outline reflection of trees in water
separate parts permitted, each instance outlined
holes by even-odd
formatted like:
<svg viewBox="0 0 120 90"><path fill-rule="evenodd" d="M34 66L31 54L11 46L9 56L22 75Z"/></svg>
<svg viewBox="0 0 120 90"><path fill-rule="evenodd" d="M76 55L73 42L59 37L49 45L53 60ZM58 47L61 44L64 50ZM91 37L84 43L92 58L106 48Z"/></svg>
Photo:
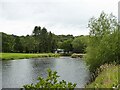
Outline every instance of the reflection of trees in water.
<svg viewBox="0 0 120 90"><path fill-rule="evenodd" d="M46 77L47 74L46 71L49 67L50 69L54 68L55 62L54 64L55 60L51 58L38 58L40 59L36 59L32 60L32 62L33 72L37 75L41 76Z"/></svg>
<svg viewBox="0 0 120 90"><path fill-rule="evenodd" d="M14 87L12 86L18 87L24 85L24 84L35 83L37 82L37 77L40 76L44 78L46 78L47 74L46 70L49 68L53 70L53 71L57 71L59 76L61 76L60 79L60 80L64 80L74 82L74 83L76 82L79 86L77 87L81 87L87 82L86 80L86 76L87 78L88 74L84 67L85 67L85 65L82 60L78 60L73 58L67 57L62 57L58 58L45 58L29 59L26 60L22 59L24 60L7 61L7 64L11 66L6 66L4 70L5 70L4 77L3 76L4 82L4 87ZM20 82L18 83L13 83L15 82ZM6 63L3 60L4 64Z"/></svg>

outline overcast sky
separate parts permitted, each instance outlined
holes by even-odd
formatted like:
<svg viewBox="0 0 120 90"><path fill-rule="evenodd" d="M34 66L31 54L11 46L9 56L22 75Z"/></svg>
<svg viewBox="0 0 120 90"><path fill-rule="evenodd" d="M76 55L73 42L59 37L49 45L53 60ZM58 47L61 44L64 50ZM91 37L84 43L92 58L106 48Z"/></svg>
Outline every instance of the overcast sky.
<svg viewBox="0 0 120 90"><path fill-rule="evenodd" d="M6 32L4 33L19 35L19 36L24 35L31 34L34 28L34 26L38 26L45 27L50 31L58 35L61 34L72 34L76 36L77 35L84 35L89 34L89 30L87 27L88 22L90 18L94 16L97 17L103 11L108 14L113 13L117 18L118 14L118 1L120 0L0 0L0 32Z"/></svg>

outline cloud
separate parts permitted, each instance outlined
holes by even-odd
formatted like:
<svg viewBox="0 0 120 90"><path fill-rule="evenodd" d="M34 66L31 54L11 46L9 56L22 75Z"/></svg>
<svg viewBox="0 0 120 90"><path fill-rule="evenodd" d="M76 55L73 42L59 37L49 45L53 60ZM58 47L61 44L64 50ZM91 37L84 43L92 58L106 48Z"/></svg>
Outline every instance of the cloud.
<svg viewBox="0 0 120 90"><path fill-rule="evenodd" d="M119 0L118 9L119 7L118 12L118 18L120 24L120 2Z"/></svg>
<svg viewBox="0 0 120 90"><path fill-rule="evenodd" d="M1 31L15 34L20 35L25 35L31 33L35 25L40 25L41 27L45 26L50 32L50 30L56 34L72 34L76 35L83 34L88 34L89 30L86 28L89 20L92 16L98 16L103 10L107 13L111 13L111 12L115 15L117 15L117 4L118 0L98 0L100 1L96 0L1 0L0 3L0 26L1 24L0 29Z"/></svg>

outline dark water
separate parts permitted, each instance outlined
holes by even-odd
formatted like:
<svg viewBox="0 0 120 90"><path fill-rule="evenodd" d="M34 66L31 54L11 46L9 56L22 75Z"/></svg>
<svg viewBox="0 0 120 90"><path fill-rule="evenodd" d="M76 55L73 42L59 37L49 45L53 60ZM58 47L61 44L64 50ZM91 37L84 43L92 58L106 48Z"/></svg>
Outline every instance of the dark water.
<svg viewBox="0 0 120 90"><path fill-rule="evenodd" d="M72 83L77 83L77 87L82 88L88 80L89 73L87 69L84 61L80 59L75 59L68 57L61 57L59 58L47 58L31 59L14 60L4 61L2 63L2 88L19 88L26 84L28 84L35 83L37 80L37 76L47 77L45 76L47 75L46 70L47 68L51 68L52 70L56 70L61 77L60 76L59 80L63 80L63 79L67 81L74 82ZM1 74L1 70L0 72Z"/></svg>

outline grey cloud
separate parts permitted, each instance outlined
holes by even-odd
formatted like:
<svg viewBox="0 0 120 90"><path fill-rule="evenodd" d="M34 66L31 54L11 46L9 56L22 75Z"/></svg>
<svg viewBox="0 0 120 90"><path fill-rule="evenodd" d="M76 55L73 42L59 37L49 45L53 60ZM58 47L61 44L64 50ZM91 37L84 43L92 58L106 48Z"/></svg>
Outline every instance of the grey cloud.
<svg viewBox="0 0 120 90"><path fill-rule="evenodd" d="M120 2L119 0L118 7L118 20L120 24Z"/></svg>
<svg viewBox="0 0 120 90"><path fill-rule="evenodd" d="M13 2L15 3L11 2L3 2L2 5L2 17L8 20L10 19L11 20L23 20L40 21L44 21L53 23L55 22L56 24L56 22L65 24L66 23L76 24L77 23L81 23L81 20L84 24L84 20L83 17L80 16L83 16L81 10L80 12L79 7L76 7L76 3L75 3L71 5L71 3L58 3L52 2L54 3L46 2L48 3L44 2L40 3L42 2L34 3L36 2L32 3L19 3Z"/></svg>
<svg viewBox="0 0 120 90"><path fill-rule="evenodd" d="M83 32L88 33L88 30L86 29L88 22L88 21L92 16L97 15L101 13L102 9L104 9L107 7L102 8L102 6L98 6L99 4L93 4L92 6L89 0L0 0L0 17L1 23L4 22L8 21L11 22L18 22L19 24L23 22L24 24L25 22L27 26L28 25L27 22L31 23L31 25L35 25L35 24L39 25L43 24L42 25L46 26L51 30L58 33L60 31L56 31L61 29L66 32L73 33L74 29L77 31L75 32ZM94 1L97 3L96 0L91 0L92 2ZM22 27L24 28L26 28L27 27ZM103 1L98 1L101 2ZM102 5L101 3L100 5ZM21 27L23 26L19 26ZM73 28L73 32L72 30ZM87 3L88 2L90 3ZM66 30L68 31L65 31Z"/></svg>

